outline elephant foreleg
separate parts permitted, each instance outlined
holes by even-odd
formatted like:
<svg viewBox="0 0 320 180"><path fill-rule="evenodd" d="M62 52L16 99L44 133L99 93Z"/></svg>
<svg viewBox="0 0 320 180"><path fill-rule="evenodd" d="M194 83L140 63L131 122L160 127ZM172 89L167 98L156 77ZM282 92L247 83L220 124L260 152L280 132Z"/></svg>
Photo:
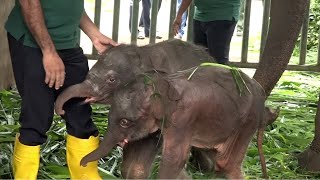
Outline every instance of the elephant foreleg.
<svg viewBox="0 0 320 180"><path fill-rule="evenodd" d="M184 131L175 130L177 129L173 128L169 130L168 130L164 133L164 137L162 153L162 158L159 172L158 177L160 179L175 179L179 177L179 175L181 175L186 162L189 156L188 157L190 150L190 140L187 135L182 133Z"/></svg>
<svg viewBox="0 0 320 180"><path fill-rule="evenodd" d="M123 154L123 160L121 168L121 171L123 178L128 179L147 179L150 173L151 166L156 155L158 151L162 141L158 132L155 133L143 139L137 141L131 142L130 142L124 147Z"/></svg>

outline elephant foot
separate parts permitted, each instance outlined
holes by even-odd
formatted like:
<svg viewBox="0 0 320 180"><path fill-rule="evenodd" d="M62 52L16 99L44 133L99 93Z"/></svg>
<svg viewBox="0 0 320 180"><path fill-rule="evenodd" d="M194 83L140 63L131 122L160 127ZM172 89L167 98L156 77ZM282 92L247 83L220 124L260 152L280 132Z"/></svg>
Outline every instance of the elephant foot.
<svg viewBox="0 0 320 180"><path fill-rule="evenodd" d="M298 160L298 165L302 168L312 172L316 172L320 171L320 151L316 151L311 147L305 150L305 151L301 153L297 156Z"/></svg>

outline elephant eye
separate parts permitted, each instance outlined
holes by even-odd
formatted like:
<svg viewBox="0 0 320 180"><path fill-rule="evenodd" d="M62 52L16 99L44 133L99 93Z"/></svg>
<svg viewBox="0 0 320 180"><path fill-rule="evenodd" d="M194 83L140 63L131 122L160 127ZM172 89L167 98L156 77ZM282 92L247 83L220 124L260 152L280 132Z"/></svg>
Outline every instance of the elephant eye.
<svg viewBox="0 0 320 180"><path fill-rule="evenodd" d="M115 78L112 77L107 80L112 83L115 82Z"/></svg>
<svg viewBox="0 0 320 180"><path fill-rule="evenodd" d="M130 121L126 119L121 119L120 122L120 126L124 128L128 128L130 125Z"/></svg>

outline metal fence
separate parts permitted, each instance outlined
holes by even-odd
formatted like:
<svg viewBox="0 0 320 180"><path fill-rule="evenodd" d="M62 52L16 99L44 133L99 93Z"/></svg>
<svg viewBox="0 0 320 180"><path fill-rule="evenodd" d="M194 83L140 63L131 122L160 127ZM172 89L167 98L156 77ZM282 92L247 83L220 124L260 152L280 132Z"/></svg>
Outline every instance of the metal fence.
<svg viewBox="0 0 320 180"><path fill-rule="evenodd" d="M262 23L261 31L260 50L260 58L257 59L255 63L248 61L250 25L250 15L252 4L252 0L245 0L244 22L243 31L242 45L241 50L241 58L240 62L233 62L231 59L231 63L238 67L245 68L256 68L261 57L266 41L268 29L270 12L271 0L264 0ZM307 71L315 71L320 72L320 37L319 35L318 52L317 61L314 65L307 62L307 37L309 22L309 18L310 0L307 0L309 7L305 16L303 25L301 31L300 51L299 60L299 64L290 64L287 66L287 70ZM131 44L137 44L137 39L139 12L139 0L132 0L133 4L131 24ZM150 31L149 43L156 43L156 34L157 20L158 8L159 0L152 0L151 14ZM118 41L119 33L119 28L120 6L121 0L114 0L113 14L112 37L113 40ZM177 0L171 0L169 20L168 39L174 38L174 35L172 31L172 25L176 15L176 10ZM191 5L189 9L188 17L187 37L187 41L192 41L192 27L192 22L194 11L194 6ZM95 0L94 23L100 28L101 8L101 0ZM92 48L92 53L86 55L91 59L97 59L98 55L94 48Z"/></svg>

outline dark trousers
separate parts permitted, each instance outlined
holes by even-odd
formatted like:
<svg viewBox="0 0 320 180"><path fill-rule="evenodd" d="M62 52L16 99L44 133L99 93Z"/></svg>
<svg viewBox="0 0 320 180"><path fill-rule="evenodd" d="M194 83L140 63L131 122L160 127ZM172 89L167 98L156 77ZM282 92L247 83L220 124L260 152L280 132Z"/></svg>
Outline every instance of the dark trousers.
<svg viewBox="0 0 320 180"><path fill-rule="evenodd" d="M145 35L147 37L149 37L150 29L150 16L151 4L151 0L142 0L142 10L139 22L139 27L144 27ZM130 5L130 10L129 25L130 33L131 31L131 25L132 13L132 9L133 7L131 3ZM158 12L161 6L162 0L160 0L159 3Z"/></svg>
<svg viewBox="0 0 320 180"><path fill-rule="evenodd" d="M58 91L53 88L49 88L47 84L45 84L45 73L42 61L43 56L41 50L37 48L28 47L23 45L23 37L18 41L8 33L9 48L12 61L13 69L17 87L22 100L21 105L21 111L19 120L21 125L19 130L20 134L19 138L20 142L26 145L39 145L44 143L47 138L46 133L49 129L52 123L54 112L54 103L57 96L62 90L71 85L82 82L85 78L88 72L88 64L87 59L80 47L76 48L63 50L59 50L58 53L64 63L66 75L64 86ZM75 98L68 101L64 106L66 112L64 116L66 123L67 133L76 137L85 139L90 137L91 135L98 136L98 131L91 119L91 109L90 105L79 105L84 100L79 98Z"/></svg>
<svg viewBox="0 0 320 180"><path fill-rule="evenodd" d="M194 43L208 48L209 54L219 63L223 64L227 64L229 60L229 56L230 44L234 30L236 25L236 21L218 20L217 21L203 22L194 19L193 23L194 39Z"/></svg>

